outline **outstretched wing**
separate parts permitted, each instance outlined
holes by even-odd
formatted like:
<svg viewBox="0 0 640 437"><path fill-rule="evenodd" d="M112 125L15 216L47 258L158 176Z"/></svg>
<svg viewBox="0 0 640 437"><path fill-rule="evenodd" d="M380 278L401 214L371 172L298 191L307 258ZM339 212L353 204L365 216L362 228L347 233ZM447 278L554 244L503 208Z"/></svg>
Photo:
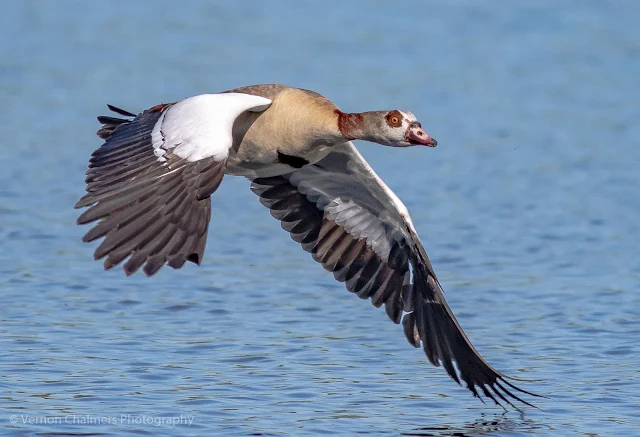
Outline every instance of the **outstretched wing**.
<svg viewBox="0 0 640 437"><path fill-rule="evenodd" d="M92 154L86 179L86 195L76 204L76 208L89 207L77 220L80 225L100 220L83 238L86 243L105 236L94 254L95 259L106 257L104 264L106 270L129 258L123 267L128 276L144 265L143 271L150 277L165 263L174 268L181 268L187 260L199 264L203 256L211 210L210 195L217 189L223 178L229 149L232 143L232 125L239 114L247 110L262 111L270 105L271 101L261 97L235 93L196 96L173 104L158 105L136 116L126 111L110 106L110 110L129 118L97 117L103 126L97 133L106 142Z"/></svg>
<svg viewBox="0 0 640 437"><path fill-rule="evenodd" d="M313 165L308 165L293 173L277 177L253 179L252 190L260 196L261 203L270 208L271 213L304 249L339 281L345 283L348 290L363 299L369 298L376 307L385 306L386 313L394 323L402 322L408 342L416 347L422 346L430 362L436 366L442 365L455 382L465 381L469 390L478 398L480 392L497 403L501 400L513 406L512 399L531 405L514 394L515 391L531 394L514 386L481 357L465 335L448 305L430 262L414 229L406 209L400 201L373 171L351 143L346 143L337 147L325 158Z"/></svg>

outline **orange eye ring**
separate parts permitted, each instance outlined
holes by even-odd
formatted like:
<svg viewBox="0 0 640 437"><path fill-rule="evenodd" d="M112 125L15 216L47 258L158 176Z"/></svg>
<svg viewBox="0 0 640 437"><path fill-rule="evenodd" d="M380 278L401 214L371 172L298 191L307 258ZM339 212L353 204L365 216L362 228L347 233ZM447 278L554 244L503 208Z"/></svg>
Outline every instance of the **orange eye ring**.
<svg viewBox="0 0 640 437"><path fill-rule="evenodd" d="M390 123L394 125L399 125L399 121L398 117L394 116L390 118Z"/></svg>

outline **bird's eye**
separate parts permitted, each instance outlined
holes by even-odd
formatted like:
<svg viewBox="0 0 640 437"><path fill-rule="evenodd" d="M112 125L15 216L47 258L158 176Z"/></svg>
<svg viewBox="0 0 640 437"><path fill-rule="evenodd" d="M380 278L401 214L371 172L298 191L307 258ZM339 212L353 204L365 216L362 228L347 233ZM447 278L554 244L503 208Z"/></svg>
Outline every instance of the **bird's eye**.
<svg viewBox="0 0 640 437"><path fill-rule="evenodd" d="M402 120L403 120L402 116L400 112L396 110L392 110L394 111L389 112L385 117L387 123L390 127L395 128L400 127L402 124Z"/></svg>

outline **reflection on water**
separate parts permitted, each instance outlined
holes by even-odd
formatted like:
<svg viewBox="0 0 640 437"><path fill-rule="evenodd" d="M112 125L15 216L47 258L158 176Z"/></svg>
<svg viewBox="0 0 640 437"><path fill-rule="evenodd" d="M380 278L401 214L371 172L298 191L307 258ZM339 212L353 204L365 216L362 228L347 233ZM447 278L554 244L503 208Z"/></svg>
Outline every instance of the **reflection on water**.
<svg viewBox="0 0 640 437"><path fill-rule="evenodd" d="M437 437L468 437L486 435L497 435L513 433L523 433L529 435L535 435L541 430L552 431L551 427L543 425L532 420L526 419L522 414L518 420L508 417L505 413L501 415L492 415L481 414L482 418L461 425L452 423L436 426L422 427L406 432L402 432L401 435L408 436Z"/></svg>
<svg viewBox="0 0 640 437"><path fill-rule="evenodd" d="M0 343L3 435L152 435L156 436L337 435L639 435L640 260L638 256L640 171L639 26L640 2L524 2L481 3L470 0L391 2L210 2L128 2L125 9L106 2L9 0L0 17L0 100L3 164L0 173ZM478 402L405 342L401 328L389 322L383 312L349 294L292 242L250 191L246 179L227 177L213 199L212 224L202 268L162 269L155 278L104 271L91 259L94 246L82 243L73 205L83 193L87 157L98 146L96 117L110 103L133 111L200 93L267 82L281 82L322 92L346 111L391 108L410 109L439 142L437 149L392 149L361 143L362 153L408 207L458 319L482 355L504 374L533 380L522 388L547 396L521 415ZM113 424L11 423L10 417L47 418L69 415L119 419ZM193 416L191 425L159 425L118 421L129 416L152 419Z"/></svg>

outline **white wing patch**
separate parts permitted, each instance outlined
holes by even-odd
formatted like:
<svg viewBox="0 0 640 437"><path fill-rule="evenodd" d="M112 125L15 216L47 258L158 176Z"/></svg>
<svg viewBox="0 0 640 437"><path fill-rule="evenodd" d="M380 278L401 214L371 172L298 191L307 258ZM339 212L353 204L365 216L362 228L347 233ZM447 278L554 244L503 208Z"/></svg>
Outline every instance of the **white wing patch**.
<svg viewBox="0 0 640 437"><path fill-rule="evenodd" d="M220 94L204 94L185 99L169 107L162 115L156 124L152 132L152 142L155 154L159 161L165 161L164 154L170 150L173 154L192 162L211 157L218 161L226 159L233 141L232 136L232 126L237 117L245 111L261 112L267 109L271 103L270 99L242 93L224 93Z"/></svg>

